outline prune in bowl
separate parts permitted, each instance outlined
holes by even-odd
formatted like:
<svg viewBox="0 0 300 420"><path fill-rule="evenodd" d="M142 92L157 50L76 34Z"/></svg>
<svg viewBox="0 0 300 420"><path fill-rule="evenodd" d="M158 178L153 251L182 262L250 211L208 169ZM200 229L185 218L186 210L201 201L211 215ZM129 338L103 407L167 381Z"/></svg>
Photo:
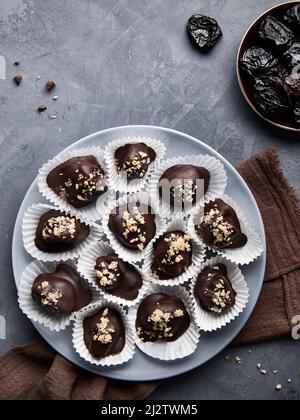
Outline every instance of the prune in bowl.
<svg viewBox="0 0 300 420"><path fill-rule="evenodd" d="M278 64L278 60L274 56L272 52L263 48L256 46L254 46L249 48L245 51L241 60L240 61L240 65L243 70L248 73L251 77L255 77L267 73L276 68Z"/></svg>
<svg viewBox="0 0 300 420"><path fill-rule="evenodd" d="M290 105L288 97L284 89L282 82L280 78L275 76L263 76L265 77L256 78L254 84L254 96L255 102L258 108L264 115L268 117L281 116L287 114L290 110Z"/></svg>
<svg viewBox="0 0 300 420"><path fill-rule="evenodd" d="M289 28L281 22L275 18L271 16L267 16L262 22L260 28L258 32L259 37L271 48L276 51L282 51L290 46L294 38L294 32Z"/></svg>

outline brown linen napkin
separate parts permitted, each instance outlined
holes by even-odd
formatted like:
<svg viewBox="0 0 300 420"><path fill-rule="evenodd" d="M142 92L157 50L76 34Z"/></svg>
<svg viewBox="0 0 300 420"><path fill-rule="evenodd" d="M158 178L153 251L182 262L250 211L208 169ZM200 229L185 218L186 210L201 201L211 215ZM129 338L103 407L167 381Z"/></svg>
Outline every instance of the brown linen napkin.
<svg viewBox="0 0 300 420"><path fill-rule="evenodd" d="M279 169L277 155L275 149L269 149L251 158L240 167L239 171L246 181L254 194L261 211L266 231L268 248L267 269L264 287L258 304L250 320L236 341L238 344L264 340L289 334L291 330L293 316L300 313L300 212L298 200ZM32 399L97 400L142 399L147 397L156 387L158 383L146 383L132 384L110 381L104 378L89 374L76 367L54 352L42 341L36 341L25 346L12 350L0 358L0 399Z"/></svg>

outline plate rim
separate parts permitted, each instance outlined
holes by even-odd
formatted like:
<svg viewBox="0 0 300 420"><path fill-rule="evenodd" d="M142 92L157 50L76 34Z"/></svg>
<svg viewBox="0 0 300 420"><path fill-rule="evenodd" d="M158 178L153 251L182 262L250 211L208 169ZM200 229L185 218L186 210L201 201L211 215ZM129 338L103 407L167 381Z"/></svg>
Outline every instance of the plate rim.
<svg viewBox="0 0 300 420"><path fill-rule="evenodd" d="M67 360L79 367L97 375L116 380L134 382L149 381L147 382L173 378L192 371L197 368L204 365L214 358L232 343L244 327L252 314L257 304L263 285L264 276L266 269L266 235L263 220L258 206L254 196L248 185L238 172L234 166L217 151L201 140L188 134L181 132L177 130L161 126L147 125L142 125L130 125L116 126L95 132L76 141L62 150L67 151L75 148L85 142L94 139L100 135L103 136L108 133L110 134L122 130L149 130L161 131L183 137L194 143L199 144L210 153L218 157L221 161L225 161L230 168L238 178L249 195L259 217L258 221L260 225L262 235L261 239L263 243L264 250L260 258L262 258L262 277L258 286L252 310L230 336L228 336L222 345L202 362L194 365L187 368L183 368L181 372L172 372L172 364L169 365L169 373L161 376L148 378L141 376L135 379L126 379L120 378L118 374L114 374L114 371L104 370L99 369L96 373L94 368L86 363L84 367L80 366L70 358L57 349L56 345L43 336L42 327L30 321L33 326L47 343L59 354ZM36 185L37 177L35 178L27 190L24 196L16 217L13 231L12 244L12 264L15 284L18 291L16 276L15 249L17 249L17 243L18 227L22 215L24 211L25 203L27 199Z"/></svg>

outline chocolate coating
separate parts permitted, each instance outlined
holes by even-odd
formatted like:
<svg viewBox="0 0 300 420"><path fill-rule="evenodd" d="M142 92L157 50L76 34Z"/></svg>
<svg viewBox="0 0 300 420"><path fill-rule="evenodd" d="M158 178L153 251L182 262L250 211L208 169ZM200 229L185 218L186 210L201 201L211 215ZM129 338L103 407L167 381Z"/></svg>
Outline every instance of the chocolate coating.
<svg viewBox="0 0 300 420"><path fill-rule="evenodd" d="M92 203L108 190L105 184L105 173L94 156L79 156L70 159L67 161L61 164L51 171L47 177L47 184L55 193L76 208L82 208Z"/></svg>
<svg viewBox="0 0 300 420"><path fill-rule="evenodd" d="M174 342L186 332L190 325L190 317L183 302L176 297L161 293L156 293L147 297L140 305L137 313L136 324L137 333L141 340L147 342L154 342L160 340L170 342Z"/></svg>
<svg viewBox="0 0 300 420"><path fill-rule="evenodd" d="M154 258L151 268L152 274L162 280L173 279L183 274L192 263L193 246L190 236L180 231L173 231L165 234L158 239L154 245Z"/></svg>
<svg viewBox="0 0 300 420"><path fill-rule="evenodd" d="M142 278L138 271L130 264L117 257L116 255L101 256L96 260L95 271L95 275L100 288L101 288L112 295L128 300L135 300L139 294L139 290L143 284Z"/></svg>
<svg viewBox="0 0 300 420"><path fill-rule="evenodd" d="M49 312L56 313L70 314L86 306L91 302L92 298L91 292L83 286L79 275L73 268L66 264L59 264L53 273L47 273L39 275L35 280L32 286L32 297L42 308Z"/></svg>
<svg viewBox="0 0 300 420"><path fill-rule="evenodd" d="M208 190L210 179L210 174L208 170L202 167L198 167L193 165L176 165L167 169L163 174L160 179L161 184L159 190L160 197L165 201L171 204L171 206L178 208L182 208L196 204ZM165 190L163 183L165 180L172 184Z"/></svg>
<svg viewBox="0 0 300 420"><path fill-rule="evenodd" d="M203 222L199 225L195 226L196 230L206 244L210 245L213 247L221 249L236 249L245 246L248 240L247 236L241 232L240 223L236 213L233 208L220 199L216 199L216 200L205 205Z"/></svg>
<svg viewBox="0 0 300 420"><path fill-rule="evenodd" d="M125 205L117 208L110 214L108 226L122 246L131 250L144 250L156 234L156 228L155 217L150 206L141 205L139 202L135 206L131 205Z"/></svg>
<svg viewBox="0 0 300 420"><path fill-rule="evenodd" d="M116 310L109 308L103 308L97 313L84 319L83 325L84 335L84 342L89 352L96 358L103 358L121 353L125 345L126 340L125 333L125 328L121 316Z"/></svg>
<svg viewBox="0 0 300 420"><path fill-rule="evenodd" d="M150 164L155 160L156 156L155 151L144 143L138 143L134 144L127 144L119 148L115 152L115 158L117 171L120 173L125 171L127 174L127 178L130 180L143 178L148 170Z"/></svg>
<svg viewBox="0 0 300 420"><path fill-rule="evenodd" d="M90 232L89 226L84 223L82 223L74 217L58 210L51 210L42 215L38 224L36 232L35 243L38 249L44 252L53 253L58 253L74 249L87 238Z"/></svg>
<svg viewBox="0 0 300 420"><path fill-rule="evenodd" d="M236 293L227 275L227 269L225 265L219 264L213 267L207 265L199 275L194 290L194 294L198 299L203 310L219 314L223 313L235 305L236 297Z"/></svg>

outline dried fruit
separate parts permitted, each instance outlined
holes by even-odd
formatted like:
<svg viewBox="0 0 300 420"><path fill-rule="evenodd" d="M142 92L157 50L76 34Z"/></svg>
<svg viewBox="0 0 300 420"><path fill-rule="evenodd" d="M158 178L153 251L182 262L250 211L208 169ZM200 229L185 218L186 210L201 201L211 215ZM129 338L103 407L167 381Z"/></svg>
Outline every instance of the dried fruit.
<svg viewBox="0 0 300 420"><path fill-rule="evenodd" d="M47 110L47 106L43 105L40 105L38 108L38 112L41 113L45 112Z"/></svg>
<svg viewBox="0 0 300 420"><path fill-rule="evenodd" d="M300 100L299 100L295 102L293 110L293 116L296 123L300 124Z"/></svg>
<svg viewBox="0 0 300 420"><path fill-rule="evenodd" d="M19 86L22 80L22 76L21 75L17 75L15 76L14 77L14 82L15 82L17 86Z"/></svg>
<svg viewBox="0 0 300 420"><path fill-rule="evenodd" d="M289 49L283 54L283 58L286 64L290 71L296 71L298 70L294 68L300 65L300 42L295 42L293 43L292 43ZM299 25L300 27L300 22Z"/></svg>
<svg viewBox="0 0 300 420"><path fill-rule="evenodd" d="M278 52L282 51L290 46L294 37L294 34L292 30L272 16L267 16L263 21L260 28L258 33L260 38L264 40L269 46L271 48Z"/></svg>
<svg viewBox="0 0 300 420"><path fill-rule="evenodd" d="M260 47L255 46L250 48L245 51L241 60L240 61L241 68L245 71L252 77L260 76L268 72L276 67L279 61L273 56L272 52Z"/></svg>
<svg viewBox="0 0 300 420"><path fill-rule="evenodd" d="M300 74L296 73L288 76L284 79L284 87L288 95L292 97L300 97Z"/></svg>
<svg viewBox="0 0 300 420"><path fill-rule="evenodd" d="M290 109L290 105L288 97L284 89L282 82L280 78L275 76L267 77L256 78L254 84L254 98L258 108L263 114L269 117L274 116L280 116L284 115L288 113Z"/></svg>
<svg viewBox="0 0 300 420"><path fill-rule="evenodd" d="M300 5L296 5L287 11L284 17L285 22L299 32L300 30Z"/></svg>
<svg viewBox="0 0 300 420"><path fill-rule="evenodd" d="M47 90L50 91L56 86L55 82L52 80L48 80L46 86L47 86Z"/></svg>
<svg viewBox="0 0 300 420"><path fill-rule="evenodd" d="M223 36L222 31L215 19L203 15L197 14L190 17L187 24L187 33L192 43L199 49L203 52L207 52L208 51L215 46L219 38Z"/></svg>

